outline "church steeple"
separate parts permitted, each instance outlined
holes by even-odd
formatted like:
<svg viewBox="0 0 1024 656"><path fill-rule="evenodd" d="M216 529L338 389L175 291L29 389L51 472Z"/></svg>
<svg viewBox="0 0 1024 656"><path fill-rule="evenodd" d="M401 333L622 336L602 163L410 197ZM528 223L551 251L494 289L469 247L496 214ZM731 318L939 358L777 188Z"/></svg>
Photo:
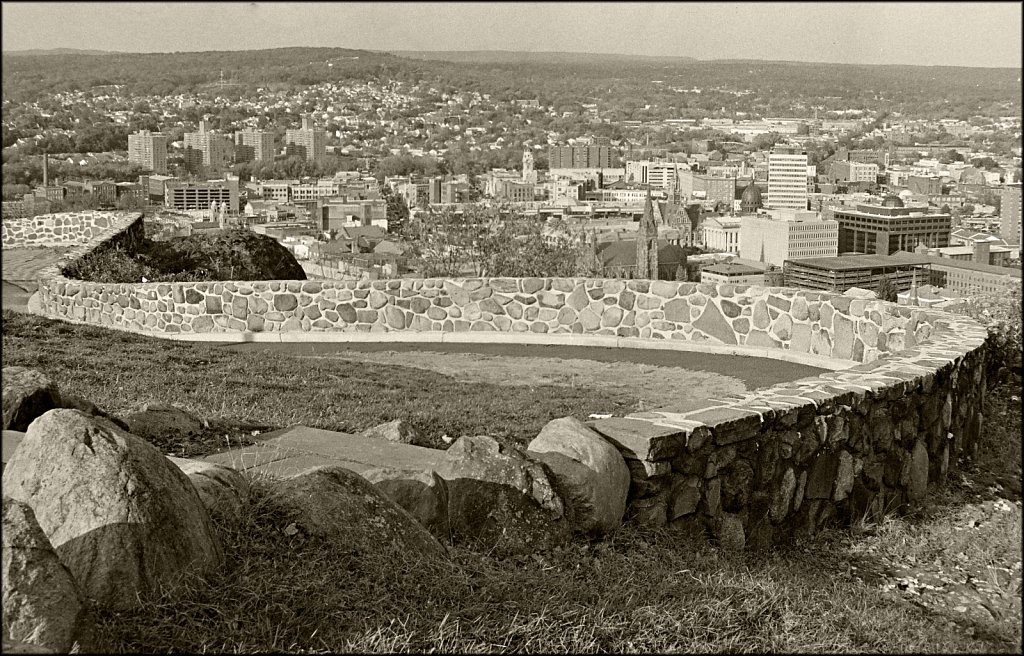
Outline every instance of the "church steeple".
<svg viewBox="0 0 1024 656"><path fill-rule="evenodd" d="M637 278L654 280L658 280L658 228L654 217L653 206L650 189L648 186L644 212L637 234L636 243L637 254L636 259Z"/></svg>

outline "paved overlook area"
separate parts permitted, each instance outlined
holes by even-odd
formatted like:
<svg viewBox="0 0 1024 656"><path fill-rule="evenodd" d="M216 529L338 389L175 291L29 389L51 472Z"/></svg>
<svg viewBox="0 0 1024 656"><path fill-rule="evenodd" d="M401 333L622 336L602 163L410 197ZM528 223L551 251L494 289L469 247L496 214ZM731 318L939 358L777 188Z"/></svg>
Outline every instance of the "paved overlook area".
<svg viewBox="0 0 1024 656"><path fill-rule="evenodd" d="M47 316L161 337L237 342L356 342L509 343L695 351L773 358L830 369L822 373L746 392L712 395L687 408L661 408L591 421L588 425L616 449L629 467L629 515L645 525L697 524L734 542L762 545L808 535L835 518L875 517L922 500L930 484L942 483L961 455L972 454L983 423L985 328L969 318L942 312L795 289L657 281L541 278L372 281L280 281L112 285L67 280L54 265L39 272L38 309ZM84 214L42 217L4 226L4 244L10 235L17 246L79 242L65 257L76 258L91 250L119 245L130 250L142 232L141 216ZM242 469L318 455L321 444L340 445L341 438L296 428L274 436L247 463L242 452L231 462ZM353 452L347 461L359 466L362 456Z"/></svg>

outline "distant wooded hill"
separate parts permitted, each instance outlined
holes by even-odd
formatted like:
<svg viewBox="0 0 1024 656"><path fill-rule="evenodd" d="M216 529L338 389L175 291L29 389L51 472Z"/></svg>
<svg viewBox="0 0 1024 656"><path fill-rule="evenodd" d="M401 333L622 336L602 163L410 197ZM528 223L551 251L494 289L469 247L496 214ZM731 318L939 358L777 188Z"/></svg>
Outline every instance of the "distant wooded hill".
<svg viewBox="0 0 1024 656"><path fill-rule="evenodd" d="M544 64L585 64L635 62L640 63L673 63L694 62L699 60L691 57L664 57L598 53L558 52L531 52L498 50L490 51L477 50L471 51L420 51L392 50L387 52L408 59L456 62L463 63L521 63L525 62Z"/></svg>
<svg viewBox="0 0 1024 656"><path fill-rule="evenodd" d="M117 54L110 51L61 48L55 49L32 49L12 51L4 51L2 55L9 56L38 56L61 55L86 55L84 56L96 55Z"/></svg>
<svg viewBox="0 0 1024 656"><path fill-rule="evenodd" d="M907 116L958 117L1019 114L1021 105L1020 69L991 68L847 65L742 60L706 61L684 58L572 53L537 53L492 51L394 53L336 48L280 48L267 50L87 55L89 51L3 54L3 97L16 103L30 101L50 93L119 84L135 95L168 95L214 89L222 75L232 83L232 93L250 93L257 88L292 89L323 82L424 82L446 93L465 91L491 94L493 100L536 98L543 104L571 110L582 103L598 103L601 111L613 111L612 120L705 115L713 111L742 112L775 117L802 107L805 114L817 105L826 110L857 108L870 112L899 112ZM702 89L701 94L682 94L675 89Z"/></svg>

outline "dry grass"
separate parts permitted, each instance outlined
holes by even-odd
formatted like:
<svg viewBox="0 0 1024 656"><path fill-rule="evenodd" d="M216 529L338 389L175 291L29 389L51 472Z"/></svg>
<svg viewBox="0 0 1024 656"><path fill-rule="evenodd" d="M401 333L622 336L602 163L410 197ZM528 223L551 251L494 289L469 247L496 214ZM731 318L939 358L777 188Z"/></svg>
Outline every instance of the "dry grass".
<svg viewBox="0 0 1024 656"><path fill-rule="evenodd" d="M240 527L219 526L229 558L221 572L152 601L132 613L99 612L98 650L121 652L725 652L800 652L1021 653L1020 381L989 391L981 457L946 489L932 491L936 504L918 514L825 534L812 543L764 553L726 554L679 531L626 527L598 542L577 542L532 556L499 558L454 546L447 559L420 559L284 533L285 519L265 479L253 480L253 494ZM477 386L446 388L459 402L443 408L414 395L414 385L426 385L434 399L439 385L455 385L434 373L425 379L396 368L365 366L300 372L286 362L261 362L199 345L170 343L4 314L4 364L38 366L74 391L117 413L138 398L184 401L200 412L283 425L295 420L337 429L353 420L329 408L341 402L356 404L376 422L391 417L375 404L375 394L408 410L513 422L524 417L501 415L503 405L490 405L496 389ZM563 412L556 402L586 408L586 400L572 396L551 400L552 389L508 401L536 403L531 412ZM951 583L942 593L925 588L924 575L945 576Z"/></svg>

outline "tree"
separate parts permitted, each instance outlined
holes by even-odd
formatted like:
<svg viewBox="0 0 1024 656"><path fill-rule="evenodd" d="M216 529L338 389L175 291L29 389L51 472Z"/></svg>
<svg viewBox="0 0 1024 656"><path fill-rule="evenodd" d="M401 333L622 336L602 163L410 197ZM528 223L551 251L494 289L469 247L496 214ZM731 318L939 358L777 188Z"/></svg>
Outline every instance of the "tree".
<svg viewBox="0 0 1024 656"><path fill-rule="evenodd" d="M449 207L417 213L411 221L408 236L414 243L421 257L420 273L425 277L455 277L467 274L480 277L569 277L581 274L581 266L586 266L587 259L581 239L563 224L552 224L547 232L543 221L523 216L508 206L490 207L480 203L464 205L461 211Z"/></svg>
<svg viewBox="0 0 1024 656"><path fill-rule="evenodd" d="M410 215L410 211L404 196L395 194L389 186L385 185L383 194L386 202L387 232L398 236L402 236L406 230Z"/></svg>
<svg viewBox="0 0 1024 656"><path fill-rule="evenodd" d="M881 300L892 302L897 302L898 298L898 290L896 286L893 282L887 275L883 275L879 280L876 292L877 297Z"/></svg>

